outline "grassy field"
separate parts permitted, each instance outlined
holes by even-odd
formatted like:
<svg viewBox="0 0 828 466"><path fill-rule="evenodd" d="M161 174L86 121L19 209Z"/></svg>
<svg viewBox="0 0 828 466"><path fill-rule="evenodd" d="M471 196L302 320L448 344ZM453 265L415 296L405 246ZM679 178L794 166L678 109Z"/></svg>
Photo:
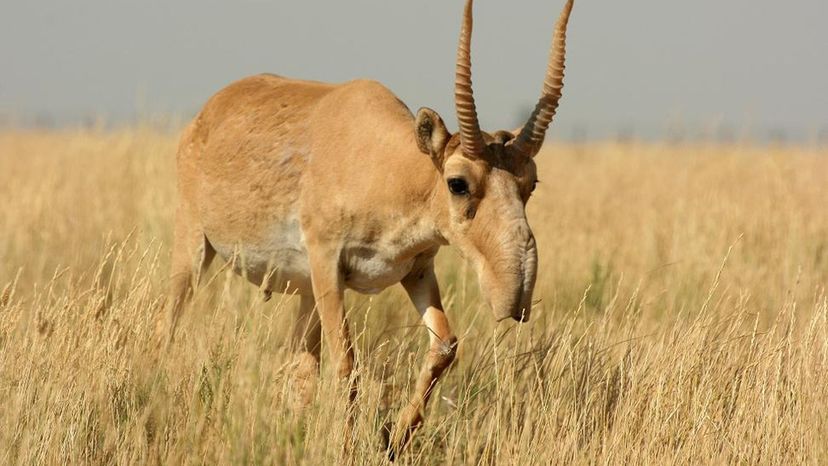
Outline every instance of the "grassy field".
<svg viewBox="0 0 828 466"><path fill-rule="evenodd" d="M474 277L452 249L440 253L438 269L448 314L460 339L459 357L437 390L424 426L399 464L827 464L828 456L828 153L782 147L628 144L551 145L539 157L541 181L528 209L541 254L536 297L541 300L528 324L496 323L480 302ZM139 128L112 132L0 132L0 464L340 464L342 450L344 392L323 360L323 374L314 403L302 413L290 409L292 359L286 348L296 299L277 296L265 304L256 289L215 263L168 352L159 347L155 324L163 315L174 202L174 135ZM380 431L404 403L426 347L427 335L399 288L371 297L348 294L361 383L353 450L356 464L384 464Z"/></svg>

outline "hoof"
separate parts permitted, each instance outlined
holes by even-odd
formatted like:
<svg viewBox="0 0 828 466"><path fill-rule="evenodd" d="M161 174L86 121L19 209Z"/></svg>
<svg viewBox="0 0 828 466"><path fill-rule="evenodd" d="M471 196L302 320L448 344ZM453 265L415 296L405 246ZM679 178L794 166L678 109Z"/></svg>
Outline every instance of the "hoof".
<svg viewBox="0 0 828 466"><path fill-rule="evenodd" d="M312 402L316 393L319 374L319 363L309 354L305 353L300 355L296 358L295 365L291 374L292 382L291 380L292 389L290 392L290 405L295 412L303 412Z"/></svg>

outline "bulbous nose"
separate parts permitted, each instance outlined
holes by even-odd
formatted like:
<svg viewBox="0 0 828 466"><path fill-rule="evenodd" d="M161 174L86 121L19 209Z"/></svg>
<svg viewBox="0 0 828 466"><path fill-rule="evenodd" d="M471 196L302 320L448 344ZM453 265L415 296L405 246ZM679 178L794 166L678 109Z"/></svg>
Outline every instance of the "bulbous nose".
<svg viewBox="0 0 828 466"><path fill-rule="evenodd" d="M520 292L519 304L511 316L515 321L522 322L526 322L529 320L532 308L532 297L536 278L537 268L537 248L534 236L529 229L522 264L522 286Z"/></svg>
<svg viewBox="0 0 828 466"><path fill-rule="evenodd" d="M531 310L532 285L535 283L532 277L528 290L526 287L527 277L522 277L524 286L517 288L512 298L505 301L501 301L499 305L490 301L490 305L498 322L510 319L517 322L524 323L529 321Z"/></svg>
<svg viewBox="0 0 828 466"><path fill-rule="evenodd" d="M501 266L488 268L481 277L481 284L486 288L484 294L498 322L509 319L519 322L527 322L530 318L532 303L532 297L537 269L537 251L534 236L524 220L512 229L514 233L513 239L508 248L502 248L499 252L508 251L506 258L496 262Z"/></svg>

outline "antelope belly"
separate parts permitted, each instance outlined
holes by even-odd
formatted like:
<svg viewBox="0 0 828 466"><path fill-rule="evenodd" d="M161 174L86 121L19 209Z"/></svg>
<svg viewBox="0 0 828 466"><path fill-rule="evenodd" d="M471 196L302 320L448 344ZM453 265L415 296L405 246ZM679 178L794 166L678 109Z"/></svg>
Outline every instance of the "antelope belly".
<svg viewBox="0 0 828 466"><path fill-rule="evenodd" d="M379 251L360 248L354 250L346 251L345 258L345 284L350 288L363 294L375 294L397 283L413 269L414 259L399 261L394 258Z"/></svg>
<svg viewBox="0 0 828 466"><path fill-rule="evenodd" d="M270 228L268 233L260 240L256 241L235 242L224 238L213 239L208 232L207 237L211 244L220 256L231 265L236 272L263 289L273 292L290 292L311 293L310 269L307 253L299 226L298 221L286 221Z"/></svg>

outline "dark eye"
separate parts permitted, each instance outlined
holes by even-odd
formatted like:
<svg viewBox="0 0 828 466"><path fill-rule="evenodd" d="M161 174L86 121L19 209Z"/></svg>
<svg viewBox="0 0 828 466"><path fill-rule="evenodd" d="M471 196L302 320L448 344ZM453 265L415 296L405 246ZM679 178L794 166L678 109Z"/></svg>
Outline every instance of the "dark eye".
<svg viewBox="0 0 828 466"><path fill-rule="evenodd" d="M451 193L455 195L464 195L469 194L468 185L465 179L459 178L452 178L448 180L448 186Z"/></svg>

